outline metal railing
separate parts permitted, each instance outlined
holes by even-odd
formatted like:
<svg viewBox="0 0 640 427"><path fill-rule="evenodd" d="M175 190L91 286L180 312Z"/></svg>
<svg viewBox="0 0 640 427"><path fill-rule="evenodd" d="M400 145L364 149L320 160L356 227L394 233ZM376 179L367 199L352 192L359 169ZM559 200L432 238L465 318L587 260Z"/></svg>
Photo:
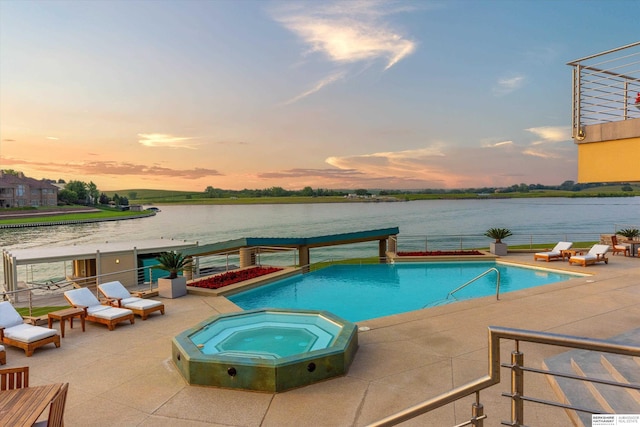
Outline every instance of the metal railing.
<svg viewBox="0 0 640 427"><path fill-rule="evenodd" d="M448 250L466 250L484 248L488 248L492 240L482 234L468 235L437 235L399 235L395 237L394 246L397 251L425 251ZM555 243L559 241L584 242L598 242L601 238L601 234L608 234L607 233L579 233L525 234L515 233L507 239L509 246L524 246L534 250L536 245ZM614 234L615 230L611 230L610 234Z"/></svg>
<svg viewBox="0 0 640 427"><path fill-rule="evenodd" d="M489 374L378 421L368 425L373 427L393 426L412 419L418 416L475 394L475 400L471 407L471 419L455 426L472 425L482 427L483 421L487 416L480 400L480 392L500 382L501 375L500 368L510 369L511 388L510 392L501 394L511 400L511 421L502 421L502 425L520 426L524 424L524 403L528 402L594 414L603 413L602 408L588 408L542 399L524 394L524 373L541 374L556 377L568 378L593 383L599 383L623 389L639 390L640 386L623 382L607 381L594 377L569 375L565 373L528 367L524 365L524 355L520 350L519 343L523 342L564 347L630 356L640 356L640 347L636 346L595 339L509 328L489 326ZM511 354L511 363L507 364L500 361L500 340L510 340L515 342L515 349Z"/></svg>
<svg viewBox="0 0 640 427"><path fill-rule="evenodd" d="M624 120L635 118L640 118L640 105L635 103L640 92L640 41L572 61L566 64L573 67L572 104L572 137L580 141L585 137L584 126Z"/></svg>
<svg viewBox="0 0 640 427"><path fill-rule="evenodd" d="M496 275L496 300L499 300L500 282L500 272L497 268L493 267L470 280L448 293L446 299L447 299L455 293L469 285L477 280L494 271L495 271Z"/></svg>

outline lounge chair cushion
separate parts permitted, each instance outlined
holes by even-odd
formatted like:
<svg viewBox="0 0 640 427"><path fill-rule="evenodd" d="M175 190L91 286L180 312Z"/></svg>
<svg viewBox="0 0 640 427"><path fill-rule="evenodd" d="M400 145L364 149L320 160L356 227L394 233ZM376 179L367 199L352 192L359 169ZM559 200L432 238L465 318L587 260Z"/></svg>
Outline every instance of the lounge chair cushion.
<svg viewBox="0 0 640 427"><path fill-rule="evenodd" d="M56 335L57 331L54 329L49 329L44 327L31 325L22 323L22 324L11 327L4 330L5 337L18 341L26 343L31 343Z"/></svg>
<svg viewBox="0 0 640 427"><path fill-rule="evenodd" d="M565 242L561 241L556 244L553 249L549 251L536 253L535 255L539 257L560 258L562 255L561 251L570 249L574 242Z"/></svg>
<svg viewBox="0 0 640 427"><path fill-rule="evenodd" d="M587 255L591 255L595 256L599 254L602 255L606 254L606 253L609 249L609 245L608 245L597 244L592 246Z"/></svg>
<svg viewBox="0 0 640 427"><path fill-rule="evenodd" d="M111 320L126 316L132 314L132 311L128 309L104 306L97 307L91 307L87 309L88 314L95 317L104 319Z"/></svg>
<svg viewBox="0 0 640 427"><path fill-rule="evenodd" d="M0 302L0 327L9 328L17 325L24 324L23 319L13 306L9 301Z"/></svg>
<svg viewBox="0 0 640 427"><path fill-rule="evenodd" d="M121 307L131 308L137 310L145 310L160 306L164 303L159 301L143 299L141 298L132 296L128 290L118 281L114 281L98 285L101 291L108 298L121 299Z"/></svg>
<svg viewBox="0 0 640 427"><path fill-rule="evenodd" d="M131 298L132 296L128 290L118 281L109 282L105 283L99 285L100 290L109 298L123 298L121 299Z"/></svg>
<svg viewBox="0 0 640 427"><path fill-rule="evenodd" d="M65 294L74 306L86 306L84 307L101 306L100 302L93 294L88 288L81 288L70 290L65 292Z"/></svg>
<svg viewBox="0 0 640 427"><path fill-rule="evenodd" d="M153 300L144 299L136 297L132 297L121 300L122 307L137 309L135 310L145 310L162 305L163 303L159 301Z"/></svg>

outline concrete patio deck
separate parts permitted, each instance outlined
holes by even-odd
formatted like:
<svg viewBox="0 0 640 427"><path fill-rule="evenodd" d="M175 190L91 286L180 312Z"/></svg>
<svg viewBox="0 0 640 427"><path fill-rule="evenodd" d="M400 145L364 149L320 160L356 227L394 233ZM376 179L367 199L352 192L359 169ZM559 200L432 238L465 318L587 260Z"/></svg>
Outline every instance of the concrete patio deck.
<svg viewBox="0 0 640 427"><path fill-rule="evenodd" d="M640 257L609 256L609 264L600 263L587 267L569 267L566 262L535 262L538 267L560 268L594 274L560 283L501 295L500 301L490 297L361 322L371 330L359 333L360 347L347 376L276 394L188 386L171 361L171 339L180 332L215 314L236 310L235 306L222 297L188 296L165 301L166 315L153 314L146 322L137 318L134 326L124 322L109 332L105 326L88 323L84 334L77 324L67 330L60 349L51 345L39 349L28 359L20 349L7 347L7 367L29 365L31 385L58 382L70 382L64 424L72 426L363 426L485 375L487 371L487 327L493 325L605 339L640 327ZM469 419L473 398L468 398L403 424L409 426L438 426L453 425ZM509 401L499 393L509 391L508 374L503 370L503 382L482 393L480 397L488 417L484 426L497 426L510 415ZM525 423L532 426L567 426L570 421L564 411L525 403ZM526 365L540 367L544 359L567 349L522 344ZM543 376L525 376L525 393L544 399L557 399ZM510 254L505 260L533 264L533 254ZM514 344L503 343L502 360L507 361Z"/></svg>

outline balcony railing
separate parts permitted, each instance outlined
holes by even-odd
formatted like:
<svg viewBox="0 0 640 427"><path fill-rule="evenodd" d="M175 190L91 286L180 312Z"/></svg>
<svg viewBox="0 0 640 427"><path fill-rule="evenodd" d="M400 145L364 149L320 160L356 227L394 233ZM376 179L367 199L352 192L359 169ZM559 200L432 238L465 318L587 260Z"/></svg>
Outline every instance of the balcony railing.
<svg viewBox="0 0 640 427"><path fill-rule="evenodd" d="M636 106L636 100L640 92L640 41L614 49L572 61L567 64L573 67L573 92L572 137L579 141L584 139L584 126L624 120L635 118L640 118L640 104Z"/></svg>

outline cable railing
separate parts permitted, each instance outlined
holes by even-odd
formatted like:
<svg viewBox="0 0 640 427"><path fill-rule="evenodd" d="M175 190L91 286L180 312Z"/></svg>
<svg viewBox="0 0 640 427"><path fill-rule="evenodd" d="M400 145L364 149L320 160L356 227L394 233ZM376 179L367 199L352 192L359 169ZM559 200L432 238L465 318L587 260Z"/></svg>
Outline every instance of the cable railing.
<svg viewBox="0 0 640 427"><path fill-rule="evenodd" d="M396 251L420 251L465 250L487 248L492 240L483 235L478 234L468 235L442 234L444 235L399 235L395 237L394 243ZM504 241L511 246L516 246L523 247L527 249L535 249L537 245L550 244L554 244L560 241L585 242L597 242L601 240L601 233L525 234L515 233ZM609 234L614 234L614 230Z"/></svg>
<svg viewBox="0 0 640 427"><path fill-rule="evenodd" d="M640 83L640 41L572 61L566 64L573 67L572 119L572 137L580 141L585 137L584 126L640 118Z"/></svg>
<svg viewBox="0 0 640 427"><path fill-rule="evenodd" d="M521 342L578 349L636 357L640 356L640 347L629 344L615 343L611 341L494 326L490 326L488 348L489 367L487 375L455 388L369 425L369 427L384 427L396 425L473 395L475 399L471 406L471 418L455 426L471 425L483 427L484 419L488 418L480 398L481 392L501 382L501 368L510 369L510 391L500 394L510 399L511 419L507 421L501 421L502 425L518 426L525 425L524 406L526 402L573 411L584 412L591 414L602 414L607 412L601 407L588 407L545 399L525 394L524 374L540 374L555 378L566 378L587 383L605 384L621 391L628 390L639 390L640 386L622 381L605 381L595 376L583 375L572 375L552 370L533 368L524 364L524 354L520 349ZM501 363L501 340L509 340L515 342L515 348L511 354L511 363Z"/></svg>

